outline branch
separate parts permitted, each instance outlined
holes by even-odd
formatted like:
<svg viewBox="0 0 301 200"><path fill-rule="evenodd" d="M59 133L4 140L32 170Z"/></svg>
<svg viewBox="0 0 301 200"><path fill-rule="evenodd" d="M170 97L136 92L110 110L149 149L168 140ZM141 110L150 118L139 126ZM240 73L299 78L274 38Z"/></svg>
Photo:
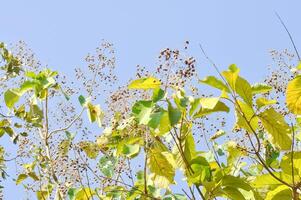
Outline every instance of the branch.
<svg viewBox="0 0 301 200"><path fill-rule="evenodd" d="M56 134L55 133L68 130L76 121L80 118L83 113L85 109L84 107L79 114L79 115L76 116L66 127L54 130L53 131L49 133L49 138L52 134Z"/></svg>
<svg viewBox="0 0 301 200"><path fill-rule="evenodd" d="M288 29L280 16L276 11L275 14L279 20L282 25L285 29L289 37L294 49L299 61L301 61L301 59L297 49L294 41L291 34L290 33Z"/></svg>

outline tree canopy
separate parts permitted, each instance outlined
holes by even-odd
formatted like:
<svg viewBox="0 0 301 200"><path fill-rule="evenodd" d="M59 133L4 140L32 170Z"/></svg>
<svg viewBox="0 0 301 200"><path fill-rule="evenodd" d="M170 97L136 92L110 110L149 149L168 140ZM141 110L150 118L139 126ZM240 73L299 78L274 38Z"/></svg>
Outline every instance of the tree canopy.
<svg viewBox="0 0 301 200"><path fill-rule="evenodd" d="M97 48L95 53L86 56L87 69L76 69L75 78L70 81L67 77L49 68L43 67L32 52L25 48L23 43L11 50L0 42L1 87L3 100L0 106L0 135L2 140L8 137L13 141L0 147L0 167L3 179L12 177L16 184L24 187L25 194L39 200L56 199L82 200L97 199L123 199L127 200L146 199L180 200L189 199L213 200L220 198L235 200L281 200L300 199L301 177L301 117L301 78L300 74L301 66L281 65L279 71L275 70L261 83L250 83L240 75L240 69L233 63L227 69L221 70L212 62L217 75L198 76L195 58L176 49L164 49L159 56L159 66L151 71L141 66L137 68L136 76L124 86L116 87L117 77L114 73L115 60L113 44L104 42ZM6 152L6 145L14 145L16 152ZM16 166L15 174L9 167L12 161ZM4 179L1 188L5 187Z"/></svg>

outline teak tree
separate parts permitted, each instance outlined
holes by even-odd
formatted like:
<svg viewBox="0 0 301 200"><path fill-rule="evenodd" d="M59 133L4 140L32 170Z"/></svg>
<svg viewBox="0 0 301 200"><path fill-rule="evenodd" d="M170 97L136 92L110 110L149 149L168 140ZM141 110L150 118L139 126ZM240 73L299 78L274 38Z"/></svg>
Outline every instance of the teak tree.
<svg viewBox="0 0 301 200"><path fill-rule="evenodd" d="M117 79L112 73L115 58L105 55L114 53L111 43L103 43L96 54L87 57L91 79L84 78L84 90L73 91L78 84L69 86L67 82L61 79L58 73L49 69L42 69L37 63L28 65L28 54L10 52L2 42L0 45L3 95L4 103L1 108L7 107L7 114L1 112L0 131L1 136L8 135L18 147L17 156L12 160L6 158L5 145L0 149L2 177L6 178L8 162L14 161L18 167L17 174L7 174L15 179L17 185L23 185L25 190L40 200L53 199L87 200L92 199L158 199L168 200L197 199L210 200L222 198L236 200L296 200L300 199L301 175L301 134L301 85L300 64L286 77L289 81L275 84L275 74L264 83L251 84L239 74L239 68L232 64L227 70L221 71L213 64L218 76L208 76L203 79L197 79L195 58L183 56L178 50L164 49L159 57L161 63L153 74L142 67L138 67L135 80L130 81L127 87L116 88L104 104L108 107L103 110L95 101L105 93L97 89L97 85L102 79L111 83ZM219 95L201 94L197 89L199 84L204 84L217 89ZM225 121L229 115L235 115L233 130L226 130L233 120ZM99 128L85 123L85 111L90 122L96 122ZM85 74L77 69L77 79L83 78ZM180 173L181 179L175 178ZM173 185L179 185L173 190Z"/></svg>

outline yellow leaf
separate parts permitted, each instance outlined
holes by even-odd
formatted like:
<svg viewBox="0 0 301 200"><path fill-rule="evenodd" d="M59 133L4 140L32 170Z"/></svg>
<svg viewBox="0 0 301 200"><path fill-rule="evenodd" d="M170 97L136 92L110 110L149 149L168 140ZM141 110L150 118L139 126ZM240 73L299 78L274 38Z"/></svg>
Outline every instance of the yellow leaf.
<svg viewBox="0 0 301 200"><path fill-rule="evenodd" d="M288 83L286 93L286 103L288 108L292 113L297 114L301 114L301 76L298 76L296 77Z"/></svg>
<svg viewBox="0 0 301 200"><path fill-rule="evenodd" d="M135 80L130 83L128 87L130 89L154 89L159 88L161 84L160 80L157 79L153 77L146 77L148 78L143 78Z"/></svg>
<svg viewBox="0 0 301 200"><path fill-rule="evenodd" d="M284 118L280 113L276 112L273 108L270 108L258 115L263 125L266 130L270 135L272 139L272 144L273 144L279 147L283 150L289 150L291 147L292 140L290 135L291 133L289 125L285 122Z"/></svg>

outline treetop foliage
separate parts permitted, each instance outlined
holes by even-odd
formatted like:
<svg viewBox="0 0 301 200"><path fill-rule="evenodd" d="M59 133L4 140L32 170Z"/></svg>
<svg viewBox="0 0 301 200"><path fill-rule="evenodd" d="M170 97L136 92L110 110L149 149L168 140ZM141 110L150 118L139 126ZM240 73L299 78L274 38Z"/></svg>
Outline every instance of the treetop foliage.
<svg viewBox="0 0 301 200"><path fill-rule="evenodd" d="M240 75L240 69L233 64L223 71L219 71L214 64L218 76L210 75L199 79L196 70L196 62L194 58L183 54L178 50L164 49L159 56L159 66L152 73L142 66L137 67L136 78L123 87L108 89L117 79L113 72L115 59L112 44L103 42L97 49L95 55L89 54L86 59L89 69L84 72L80 69L76 69L76 81L83 81L82 88L76 89L80 83L69 83L66 78L59 73L48 68L43 68L32 52L21 42L11 53L4 44L0 43L1 86L3 102L0 110L5 110L0 117L0 134L1 138L10 137L17 150L14 159L6 158L12 154L5 151L5 145L0 148L0 166L3 178L13 178L17 186L21 184L28 195L40 200L55 199L83 200L94 199L123 199L127 200L146 199L180 200L189 199L213 200L219 198L238 200L281 200L300 199L301 175L301 117L301 87L300 64L293 68L280 65L281 74L276 70L262 83L251 84ZM17 166L15 175L7 168L12 162ZM208 88L214 88L217 95L208 94ZM287 55L273 51L272 55L280 57ZM231 115L235 120L233 125L230 119ZM107 99L103 99L105 94L109 94Z"/></svg>

